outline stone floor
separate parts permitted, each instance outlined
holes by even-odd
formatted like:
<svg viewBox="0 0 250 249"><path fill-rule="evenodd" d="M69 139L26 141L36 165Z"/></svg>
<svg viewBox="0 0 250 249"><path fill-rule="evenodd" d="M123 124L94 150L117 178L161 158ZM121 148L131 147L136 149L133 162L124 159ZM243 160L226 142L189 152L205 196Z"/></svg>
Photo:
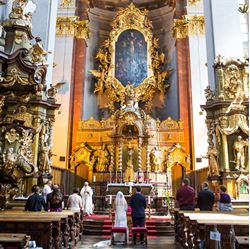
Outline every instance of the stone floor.
<svg viewBox="0 0 250 249"><path fill-rule="evenodd" d="M174 237L166 237L149 238L148 240L148 244L147 248L152 249L180 249L181 247L175 245L174 241ZM99 237L101 236L95 236L85 235L81 242L78 244L77 249L82 249L95 248L93 245L98 242L102 240L103 239ZM125 247L126 246L119 245L117 245L115 246L110 247L112 246L101 247L106 249L111 248L125 248L129 249L134 248L145 248L145 246L141 245L129 245Z"/></svg>

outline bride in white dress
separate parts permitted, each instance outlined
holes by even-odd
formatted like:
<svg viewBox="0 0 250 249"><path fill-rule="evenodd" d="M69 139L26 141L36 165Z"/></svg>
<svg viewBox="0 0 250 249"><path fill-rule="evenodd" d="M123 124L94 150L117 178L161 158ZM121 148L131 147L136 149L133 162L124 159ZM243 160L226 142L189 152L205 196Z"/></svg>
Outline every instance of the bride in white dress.
<svg viewBox="0 0 250 249"><path fill-rule="evenodd" d="M119 191L116 196L115 203L114 202L115 218L115 222L114 227L127 227L127 212L128 206L124 196L122 192L120 191ZM109 240L105 240L107 241L101 241L95 244L94 247L98 247L98 248L107 246L111 245L111 241ZM117 241L124 241L126 235L118 233L116 234L114 234L114 240ZM127 237L128 239L128 236Z"/></svg>

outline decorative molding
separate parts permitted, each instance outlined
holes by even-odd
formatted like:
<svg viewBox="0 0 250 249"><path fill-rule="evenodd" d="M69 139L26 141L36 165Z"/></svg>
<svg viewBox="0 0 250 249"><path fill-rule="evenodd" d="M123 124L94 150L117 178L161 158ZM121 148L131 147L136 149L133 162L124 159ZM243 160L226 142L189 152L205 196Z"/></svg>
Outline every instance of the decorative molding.
<svg viewBox="0 0 250 249"><path fill-rule="evenodd" d="M82 39L86 40L89 38L89 34L88 21L86 20L79 20L79 17L75 16L59 16L57 17L57 21L56 32L57 36L74 36L78 39Z"/></svg>
<svg viewBox="0 0 250 249"><path fill-rule="evenodd" d="M73 6L74 4L74 0L61 0L61 2L60 6L62 7Z"/></svg>
<svg viewBox="0 0 250 249"><path fill-rule="evenodd" d="M177 39L181 39L185 38L189 35L201 35L205 33L205 25L204 16L199 15L191 16L185 15L181 17L183 18L178 19L174 19L174 25L172 29L174 35Z"/></svg>
<svg viewBox="0 0 250 249"><path fill-rule="evenodd" d="M195 5L199 4L201 0L188 0L188 5L192 6Z"/></svg>

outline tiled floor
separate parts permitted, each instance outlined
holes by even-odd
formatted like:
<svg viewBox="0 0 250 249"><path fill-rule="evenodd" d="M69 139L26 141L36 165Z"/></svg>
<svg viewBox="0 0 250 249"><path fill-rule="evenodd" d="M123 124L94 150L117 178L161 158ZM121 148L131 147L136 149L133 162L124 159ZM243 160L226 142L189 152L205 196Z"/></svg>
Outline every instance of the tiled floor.
<svg viewBox="0 0 250 249"><path fill-rule="evenodd" d="M176 246L174 242L174 237L166 237L149 238L148 240L148 244L147 248L152 249L180 249L180 247ZM95 236L85 235L80 243L78 244L77 249L82 249L95 248L93 245L98 242L102 240L102 238ZM117 245L115 246L110 247L112 246L101 247L106 249L111 248L125 248L129 249L134 248L140 249L138 248L146 248L145 246L141 245L128 245L127 247L120 245Z"/></svg>

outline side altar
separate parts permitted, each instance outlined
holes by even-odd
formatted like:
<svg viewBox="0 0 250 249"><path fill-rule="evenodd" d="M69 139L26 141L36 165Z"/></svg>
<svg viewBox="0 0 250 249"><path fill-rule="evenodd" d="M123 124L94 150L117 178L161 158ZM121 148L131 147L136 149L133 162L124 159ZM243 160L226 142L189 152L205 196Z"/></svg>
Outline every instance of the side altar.
<svg viewBox="0 0 250 249"><path fill-rule="evenodd" d="M175 190L186 171L190 171L190 157L184 147L184 135L183 122L179 120L174 120L170 117L164 120L152 116L152 111L156 108L163 107L164 99L168 88L167 79L172 71L165 68L165 55L159 52L158 39L152 34L152 23L148 18L146 10L141 11L131 3L127 8L119 10L112 24L112 30L109 37L98 51L96 57L99 63L98 69L89 71L96 78L95 91L98 97L99 108L106 114L99 120L92 118L79 122L76 140L77 145L71 156L70 164L73 171L90 182L94 182L96 195L105 197L108 183L108 189L117 187L131 194L129 184L139 184L150 190L154 187L154 195L163 196L175 194Z"/></svg>

